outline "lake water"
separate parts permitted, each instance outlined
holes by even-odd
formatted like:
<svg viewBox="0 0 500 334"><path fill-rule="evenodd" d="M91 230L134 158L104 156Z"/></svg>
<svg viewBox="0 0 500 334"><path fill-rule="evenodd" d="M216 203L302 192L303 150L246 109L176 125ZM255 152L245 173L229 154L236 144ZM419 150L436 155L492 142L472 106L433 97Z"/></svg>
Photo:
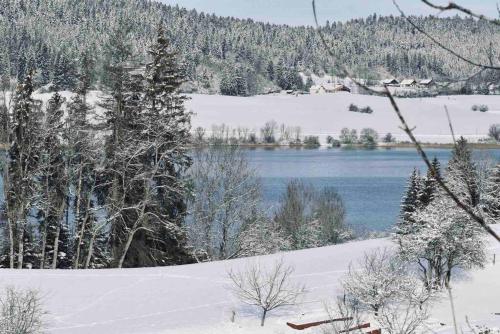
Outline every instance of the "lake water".
<svg viewBox="0 0 500 334"><path fill-rule="evenodd" d="M407 179L415 166L425 173L426 167L414 149L407 148L366 150L360 149L321 149L317 150L295 149L259 149L248 150L248 157L251 163L258 171L262 179L265 204L274 207L278 204L280 198L285 191L287 182L291 179L296 178L311 183L318 188L330 186L334 186L343 198L347 209L347 223L357 231L387 231L394 225L399 213L401 198L405 191ZM451 154L451 150L445 149L426 149L430 158L438 157L444 167ZM500 150L483 150L474 152L477 158L488 156L500 160Z"/></svg>
<svg viewBox="0 0 500 334"><path fill-rule="evenodd" d="M387 231L393 226L399 213L401 199L406 187L407 179L415 166L425 173L426 168L414 149L405 148L364 150L360 149L316 149L312 150L284 148L270 149L256 148L258 149L247 149L247 155L250 163L258 172L262 180L264 203L272 210L276 208L289 180L298 179L311 183L318 188L330 186L335 187L342 197L345 203L347 211L347 222L354 229L358 231ZM445 149L427 149L430 158L438 157L444 167L451 154L451 150ZM475 152L476 158L491 157L500 161L500 150L481 150ZM3 201L3 191L0 191L0 202ZM0 176L0 189L4 188Z"/></svg>

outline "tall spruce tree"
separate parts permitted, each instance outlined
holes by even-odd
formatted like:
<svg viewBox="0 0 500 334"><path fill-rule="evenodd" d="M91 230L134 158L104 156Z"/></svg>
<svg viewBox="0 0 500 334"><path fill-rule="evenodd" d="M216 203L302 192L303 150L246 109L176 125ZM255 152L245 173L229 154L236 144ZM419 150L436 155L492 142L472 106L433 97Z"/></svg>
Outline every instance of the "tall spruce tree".
<svg viewBox="0 0 500 334"><path fill-rule="evenodd" d="M135 145L135 154L130 156L129 163L135 166L133 182L128 185L131 189L125 189L125 193L131 198L127 199L135 205L121 215L126 217L127 228L123 242L121 255L118 261L118 267L127 266L143 266L177 264L192 262L192 257L186 247L185 233L182 227L182 222L186 212L185 198L188 190L182 174L191 164L186 147L189 139L190 115L184 108L185 97L178 94L178 90L184 79L183 71L178 62L176 54L171 51L164 29L159 27L155 41L149 50L150 62L146 67L144 93L142 104L143 109L136 122L136 127L131 139Z"/></svg>
<svg viewBox="0 0 500 334"><path fill-rule="evenodd" d="M451 160L449 162L447 169L446 181L451 190L463 201L468 205L475 208L480 202L480 191L478 183L477 168L472 156L472 152L465 138L461 137L457 142L453 151Z"/></svg>
<svg viewBox="0 0 500 334"><path fill-rule="evenodd" d="M439 186L437 181L441 178L441 167L439 161L435 157L431 163L432 168L429 168L425 177L423 181L423 185L421 193L419 197L419 203L422 208L430 204L439 189L438 188Z"/></svg>
<svg viewBox="0 0 500 334"><path fill-rule="evenodd" d="M415 223L413 219L413 215L418 209L421 205L420 199L421 199L423 187L423 182L418 170L415 168L412 173L408 181L407 185L407 189L402 201L401 208L400 218L395 228L397 234L406 235L415 232Z"/></svg>

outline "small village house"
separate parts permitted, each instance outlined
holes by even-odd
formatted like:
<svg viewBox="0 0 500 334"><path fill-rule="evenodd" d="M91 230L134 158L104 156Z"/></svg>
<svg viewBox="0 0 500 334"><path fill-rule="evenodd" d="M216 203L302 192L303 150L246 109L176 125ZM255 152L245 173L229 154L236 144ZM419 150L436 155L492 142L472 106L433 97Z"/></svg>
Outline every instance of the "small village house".
<svg viewBox="0 0 500 334"><path fill-rule="evenodd" d="M385 79L381 81L382 85L387 86L399 86L399 81L393 78L391 79Z"/></svg>
<svg viewBox="0 0 500 334"><path fill-rule="evenodd" d="M417 81L414 79L405 79L401 82L400 86L403 87L413 87L417 86Z"/></svg>
<svg viewBox="0 0 500 334"><path fill-rule="evenodd" d="M351 92L350 88L342 84L323 84L319 85L315 85L310 88L310 93L313 94L324 94L340 92Z"/></svg>
<svg viewBox="0 0 500 334"><path fill-rule="evenodd" d="M431 78L426 79L420 80L419 85L420 87L425 88L429 88L435 86L435 81Z"/></svg>

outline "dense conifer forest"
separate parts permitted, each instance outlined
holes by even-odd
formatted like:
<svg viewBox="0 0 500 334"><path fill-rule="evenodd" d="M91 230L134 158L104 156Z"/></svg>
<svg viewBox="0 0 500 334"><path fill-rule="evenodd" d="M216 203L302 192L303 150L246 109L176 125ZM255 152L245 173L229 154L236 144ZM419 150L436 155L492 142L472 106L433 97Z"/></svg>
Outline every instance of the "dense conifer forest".
<svg viewBox="0 0 500 334"><path fill-rule="evenodd" d="M276 88L288 89L299 88L303 83L297 73L335 74L335 65L322 44L318 35L313 27L295 27L262 23L246 20L219 17L145 0L0 0L0 34L5 37L0 41L0 73L10 73L11 77L23 78L30 69L37 68L35 86L41 86L52 83L56 90L75 89L81 58L88 54L92 60L92 84L98 86L104 79L105 68L111 57L105 47L118 38L127 38L132 52L134 66L142 66L146 61L147 47L155 36L155 31L160 21L166 25L166 33L173 46L181 55L188 80L183 89L188 92L221 93L228 95L250 95ZM349 65L359 77L376 79L394 76L432 77L443 80L462 78L473 73L473 69L423 37L401 17L380 17L373 15L365 19L354 19L347 22L326 22L322 28L336 55L336 62ZM413 17L416 24L452 47L464 56L488 62L488 54L498 54L498 45L490 42L500 39L500 32L486 22L460 17L440 18L430 17Z"/></svg>

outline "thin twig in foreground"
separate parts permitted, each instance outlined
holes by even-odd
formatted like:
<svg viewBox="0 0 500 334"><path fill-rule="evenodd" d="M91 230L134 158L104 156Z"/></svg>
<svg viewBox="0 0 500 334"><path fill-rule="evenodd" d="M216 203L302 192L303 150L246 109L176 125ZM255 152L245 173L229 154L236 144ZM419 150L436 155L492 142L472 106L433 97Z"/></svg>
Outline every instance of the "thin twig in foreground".
<svg viewBox="0 0 500 334"><path fill-rule="evenodd" d="M402 17L414 28L429 39L438 46L456 57L461 60L471 65L485 69L500 70L500 67L491 65L482 64L467 58L458 53L449 47L448 47L431 35L426 31L411 20L403 11L398 4L396 0L393 0L393 3L399 12Z"/></svg>
<svg viewBox="0 0 500 334"><path fill-rule="evenodd" d="M485 15L476 13L467 8L464 7L457 4L453 2L449 2L449 4L445 6L439 5L437 5L433 3L428 0L420 0L428 6L432 8L437 9L441 11L446 11L455 10L463 13L478 19L500 26L500 20L487 17Z"/></svg>

